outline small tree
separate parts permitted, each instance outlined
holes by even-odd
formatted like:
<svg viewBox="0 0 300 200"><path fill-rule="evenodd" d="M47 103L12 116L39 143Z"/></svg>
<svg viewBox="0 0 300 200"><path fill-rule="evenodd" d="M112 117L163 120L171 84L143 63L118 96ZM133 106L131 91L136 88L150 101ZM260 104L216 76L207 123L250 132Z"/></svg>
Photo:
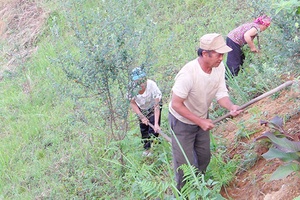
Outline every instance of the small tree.
<svg viewBox="0 0 300 200"><path fill-rule="evenodd" d="M88 93L96 95L100 101L98 112L104 121L104 125L103 129L109 132L107 135L108 141L112 140L119 141L123 140L128 131L129 119L128 107L129 103L128 95L133 92L130 74L132 69L138 65L143 65L149 62L151 51L148 45L151 39L150 34L152 29L151 25L146 19L144 23L136 23L136 19L133 7L127 6L123 1L108 1L104 4L93 2L90 8L86 8L86 1L84 4L79 1L70 6L66 15L67 20L71 29L71 40L76 44L76 49L72 51L67 49L61 56L58 62L69 80L76 83ZM123 165L122 152L122 146L119 142L119 147L121 154L121 162ZM74 10L73 16L70 10ZM119 14L124 12L124 16Z"/></svg>

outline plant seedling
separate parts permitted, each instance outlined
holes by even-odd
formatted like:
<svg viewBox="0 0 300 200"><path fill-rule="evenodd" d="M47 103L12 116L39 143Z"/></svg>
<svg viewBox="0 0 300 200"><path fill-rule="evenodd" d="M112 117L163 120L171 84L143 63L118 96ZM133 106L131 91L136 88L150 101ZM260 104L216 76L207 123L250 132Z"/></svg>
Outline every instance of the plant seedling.
<svg viewBox="0 0 300 200"><path fill-rule="evenodd" d="M294 141L293 137L285 132L283 128L284 123L282 118L276 116L269 121L265 121L261 120L261 125L264 125L270 128L270 131L265 132L263 135L255 139L256 141L261 139L265 139L269 140L272 144L271 148L267 152L262 155L265 159L269 160L274 159L279 159L283 161L283 165L279 166L271 175L270 180L275 180L282 179L286 177L293 172L300 171L300 141Z"/></svg>

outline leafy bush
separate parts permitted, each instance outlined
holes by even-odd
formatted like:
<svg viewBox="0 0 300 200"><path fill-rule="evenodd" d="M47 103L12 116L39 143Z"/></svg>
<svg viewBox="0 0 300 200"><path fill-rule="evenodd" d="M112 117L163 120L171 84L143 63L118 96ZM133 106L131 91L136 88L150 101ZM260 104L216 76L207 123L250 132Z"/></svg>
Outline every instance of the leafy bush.
<svg viewBox="0 0 300 200"><path fill-rule="evenodd" d="M93 5L97 7L90 7L86 8L86 3L81 2L78 4L74 3L69 5L69 9L74 11L74 13L66 13L66 17L73 35L73 40L76 46L73 50L67 48L56 61L58 65L62 68L69 80L76 83L87 92L86 98L92 97L96 96L102 106L99 114L105 122L104 127L108 128L111 134L108 134L115 140L122 140L125 136L128 130L129 115L128 113L129 102L128 95L132 92L130 72L136 66L144 65L146 63L150 62L149 57L151 50L150 44L152 29L150 22L146 20L142 23L135 23L137 19L134 12L128 5L126 15L118 15L124 12L123 2L108 2L104 5ZM73 95L75 99L83 98Z"/></svg>
<svg viewBox="0 0 300 200"><path fill-rule="evenodd" d="M197 169L193 166L189 164L185 164L178 167L183 170L185 184L182 189L181 192L182 197L189 199L194 199L213 200L211 199L217 200L221 199L220 200L224 199L219 193L222 185L217 182L210 179L206 180L204 174L198 173L197 174Z"/></svg>
<svg viewBox="0 0 300 200"><path fill-rule="evenodd" d="M211 161L208 167L207 173L205 175L214 179L219 184L217 185L226 186L234 179L236 173L239 162L239 159L237 154L234 158L229 158L225 150L220 150L219 148L218 154L213 154L212 157Z"/></svg>

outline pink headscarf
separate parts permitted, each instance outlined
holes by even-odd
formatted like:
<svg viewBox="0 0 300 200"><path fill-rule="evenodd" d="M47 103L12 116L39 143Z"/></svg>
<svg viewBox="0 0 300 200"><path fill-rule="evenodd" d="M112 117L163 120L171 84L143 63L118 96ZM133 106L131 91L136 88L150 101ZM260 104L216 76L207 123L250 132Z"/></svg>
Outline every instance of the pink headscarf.
<svg viewBox="0 0 300 200"><path fill-rule="evenodd" d="M271 22L271 18L265 15L261 16L254 20L256 21L253 22L264 25L267 27L269 27Z"/></svg>

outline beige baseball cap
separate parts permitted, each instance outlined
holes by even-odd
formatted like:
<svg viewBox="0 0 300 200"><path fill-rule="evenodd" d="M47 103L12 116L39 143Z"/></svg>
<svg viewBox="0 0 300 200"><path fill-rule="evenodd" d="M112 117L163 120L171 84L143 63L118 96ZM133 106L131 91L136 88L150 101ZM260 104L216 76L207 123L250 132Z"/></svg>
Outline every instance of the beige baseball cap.
<svg viewBox="0 0 300 200"><path fill-rule="evenodd" d="M200 48L204 50L212 50L217 52L218 53L227 53L233 50L228 46L226 44L224 39L221 34L215 33L209 33L211 34L206 34L201 37L200 40Z"/></svg>

